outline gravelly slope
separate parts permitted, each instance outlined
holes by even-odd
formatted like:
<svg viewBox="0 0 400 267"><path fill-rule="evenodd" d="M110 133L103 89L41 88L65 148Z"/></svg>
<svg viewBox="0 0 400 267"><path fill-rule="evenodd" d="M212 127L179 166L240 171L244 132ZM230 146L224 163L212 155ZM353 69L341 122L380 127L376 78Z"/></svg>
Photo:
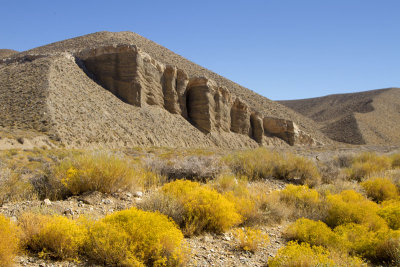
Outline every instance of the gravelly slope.
<svg viewBox="0 0 400 267"><path fill-rule="evenodd" d="M89 47L94 47L103 45L122 44L134 44L138 46L157 60L166 64L173 64L186 71L191 77L196 76L206 76L216 81L221 85L225 86L235 95L240 97L247 102L252 109L259 112L264 115L292 120L296 122L303 130L310 134L316 139L324 143L328 143L331 141L323 135L317 128L315 123L307 118L285 107L231 81L200 66L145 38L137 34L130 32L120 32L116 33L108 32L99 32L55 43L40 47L17 54L13 57L20 57L30 54L51 54L66 51L74 53Z"/></svg>
<svg viewBox="0 0 400 267"><path fill-rule="evenodd" d="M9 57L14 54L18 53L19 52L11 49L0 49L0 59L4 58Z"/></svg>
<svg viewBox="0 0 400 267"><path fill-rule="evenodd" d="M331 95L322 97L287 101L278 101L282 104L312 119L319 124L321 131L331 138L338 141L355 144L400 144L400 123L400 88L388 88L386 89L374 90L356 93Z"/></svg>

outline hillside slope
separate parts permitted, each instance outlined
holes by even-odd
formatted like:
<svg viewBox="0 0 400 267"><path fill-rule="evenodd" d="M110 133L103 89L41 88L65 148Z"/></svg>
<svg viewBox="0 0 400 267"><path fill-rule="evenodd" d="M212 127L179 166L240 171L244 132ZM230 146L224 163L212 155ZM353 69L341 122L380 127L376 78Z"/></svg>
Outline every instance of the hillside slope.
<svg viewBox="0 0 400 267"><path fill-rule="evenodd" d="M320 130L333 140L353 144L367 144L388 145L400 143L400 126L398 122L400 121L400 88L389 88L355 93L330 95L322 97L306 99L283 101L278 102L308 117L318 123Z"/></svg>
<svg viewBox="0 0 400 267"><path fill-rule="evenodd" d="M8 57L14 54L18 53L19 52L11 49L0 49L0 59Z"/></svg>
<svg viewBox="0 0 400 267"><path fill-rule="evenodd" d="M2 127L32 128L50 135L66 144L80 145L95 144L105 144L113 146L163 146L206 147L213 146L235 148L257 146L261 143L267 145L295 144L289 135L300 133L298 142L306 144L315 143L330 143L329 139L319 132L313 121L283 106L191 62L163 47L132 32L100 32L51 44L16 54L0 64L0 100L3 111L0 120ZM180 71L186 75L184 99L179 99L179 105L184 105L188 114L181 114L172 110L178 97L175 92L178 81L175 74ZM140 87L138 93L142 99L132 103L132 86ZM271 128L271 132L264 134L263 124ZM23 95L30 95L33 91L35 97L19 97ZM139 65L131 64L139 59ZM32 75L38 71L41 75ZM124 62L127 56L130 61ZM29 86L22 86L27 82ZM15 99L18 103L12 104ZM210 117L205 119L204 114Z"/></svg>

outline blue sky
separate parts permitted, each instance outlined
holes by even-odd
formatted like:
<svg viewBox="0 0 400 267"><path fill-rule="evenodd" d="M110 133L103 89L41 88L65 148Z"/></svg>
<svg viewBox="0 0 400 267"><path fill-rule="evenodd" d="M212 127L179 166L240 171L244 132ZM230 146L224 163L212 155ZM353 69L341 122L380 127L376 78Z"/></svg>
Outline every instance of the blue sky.
<svg viewBox="0 0 400 267"><path fill-rule="evenodd" d="M166 1L74 1L47 1L43 0L9 1L0 0L0 48L9 48L21 51L49 43L98 31L132 31L152 40L197 63L269 98L276 100L314 97L335 93L343 93L390 87L400 87L400 1L390 0L262 0Z"/></svg>

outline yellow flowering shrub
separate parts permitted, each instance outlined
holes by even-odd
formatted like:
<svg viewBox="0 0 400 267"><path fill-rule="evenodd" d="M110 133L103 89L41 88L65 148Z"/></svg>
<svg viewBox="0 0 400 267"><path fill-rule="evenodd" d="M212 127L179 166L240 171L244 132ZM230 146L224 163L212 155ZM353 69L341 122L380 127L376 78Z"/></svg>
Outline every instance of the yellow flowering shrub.
<svg viewBox="0 0 400 267"><path fill-rule="evenodd" d="M182 180L178 180L164 185L162 188L162 192L166 195L175 199L184 207L184 218L182 227L187 235L195 234L204 231L219 232L223 232L243 221L240 215L237 211L234 204L215 190L203 186L196 182Z"/></svg>
<svg viewBox="0 0 400 267"><path fill-rule="evenodd" d="M340 248L341 244L338 236L324 223L320 221L315 221L305 218L301 218L291 225L286 229L285 234L286 238L291 240L295 240L308 243L312 245L322 246L330 248Z"/></svg>
<svg viewBox="0 0 400 267"><path fill-rule="evenodd" d="M17 227L7 218L0 214L0 266L13 266L13 260L16 255L18 251L19 242L18 231Z"/></svg>
<svg viewBox="0 0 400 267"><path fill-rule="evenodd" d="M389 201L385 201L381 203L382 207L378 212L378 215L382 217L387 223L390 228L394 230L400 230L400 201L390 200Z"/></svg>
<svg viewBox="0 0 400 267"><path fill-rule="evenodd" d="M350 257L346 255L342 254L337 254L326 249L320 246L311 246L307 243L302 243L298 244L297 242L291 241L284 247L279 249L277 255L268 261L268 267L310 267L319 266L332 267L341 266L345 267L350 266L356 267L357 266L365 266L362 260L356 257Z"/></svg>
<svg viewBox="0 0 400 267"><path fill-rule="evenodd" d="M372 178L365 181L361 183L362 188L363 187L367 194L367 196L374 200L374 201L379 202L386 200L393 199L395 199L399 197L398 192L398 190L396 186L390 179L386 178L375 177L377 178Z"/></svg>
<svg viewBox="0 0 400 267"><path fill-rule="evenodd" d="M354 157L351 167L347 168L346 171L349 177L356 180L360 181L364 178L369 176L373 174L382 172L391 168L391 161L388 157L384 155L380 156L374 153L366 152Z"/></svg>
<svg viewBox="0 0 400 267"><path fill-rule="evenodd" d="M269 237L268 234L262 232L261 230L252 228L251 227L247 227L242 229L243 228L236 229L236 231L234 231L234 235L238 242L238 247L243 250L248 251L254 252L260 248L260 247L264 247L268 245L269 241Z"/></svg>
<svg viewBox="0 0 400 267"><path fill-rule="evenodd" d="M366 224L370 229L377 230L383 228L387 228L387 224L381 217L377 215L379 209L379 205L374 202L367 199L360 194L352 190L344 190L340 194L328 195L327 198L328 215L325 221L332 228L342 224L351 223Z"/></svg>
<svg viewBox="0 0 400 267"><path fill-rule="evenodd" d="M353 254L358 255L371 261L377 263L384 263L388 264L400 261L400 257L399 253L400 247L400 231L395 231L388 229L381 229L377 231L371 231L367 226L353 223L341 225L334 229L334 232L344 240L344 246Z"/></svg>
<svg viewBox="0 0 400 267"><path fill-rule="evenodd" d="M296 203L296 206L302 207L303 206L313 206L317 205L320 201L319 197L319 193L315 190L311 189L307 186L298 186L289 184L283 190L279 191L278 190L279 194L281 200L288 203Z"/></svg>
<svg viewBox="0 0 400 267"><path fill-rule="evenodd" d="M54 215L42 215L30 214L23 217L20 222L20 225L24 233L24 245L31 251L37 253L40 257L47 258L61 259L78 260L79 252L85 240L87 232L85 225L62 216Z"/></svg>
<svg viewBox="0 0 400 267"><path fill-rule="evenodd" d="M89 258L94 261L104 265L129 266L180 266L184 264L188 256L188 251L184 248L183 239L183 235L174 222L164 215L157 212L147 212L134 208L127 210L116 212L93 224L89 229L88 238L86 242L84 251Z"/></svg>
<svg viewBox="0 0 400 267"><path fill-rule="evenodd" d="M71 156L63 160L56 168L55 175L61 182L74 196L89 191L97 191L105 193L113 193L119 190L130 190L139 187L143 187L157 184L161 178L152 172L147 170L142 167L135 164L125 157L110 153L102 151L98 152L88 152Z"/></svg>

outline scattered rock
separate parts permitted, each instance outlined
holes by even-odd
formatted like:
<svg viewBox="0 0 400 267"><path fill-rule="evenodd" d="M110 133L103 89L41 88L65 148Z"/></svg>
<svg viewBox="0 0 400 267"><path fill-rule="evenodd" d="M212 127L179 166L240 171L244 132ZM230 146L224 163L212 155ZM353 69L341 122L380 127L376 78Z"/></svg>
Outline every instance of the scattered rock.
<svg viewBox="0 0 400 267"><path fill-rule="evenodd" d="M44 199L43 203L47 206L51 206L52 204L52 202L48 199Z"/></svg>

